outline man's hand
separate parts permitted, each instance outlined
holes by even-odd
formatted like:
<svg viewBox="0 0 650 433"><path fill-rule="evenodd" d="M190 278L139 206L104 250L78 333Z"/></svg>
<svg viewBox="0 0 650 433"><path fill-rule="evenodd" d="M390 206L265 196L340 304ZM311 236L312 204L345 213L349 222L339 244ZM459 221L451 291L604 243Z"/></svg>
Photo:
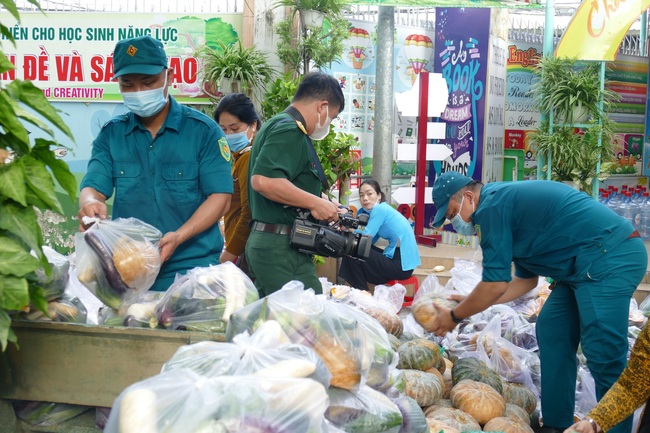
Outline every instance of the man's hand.
<svg viewBox="0 0 650 433"><path fill-rule="evenodd" d="M167 232L162 238L159 243L159 247L161 259L161 263L163 263L169 259L172 255L177 247L182 243L182 239L181 239L179 234L175 232Z"/></svg>
<svg viewBox="0 0 650 433"><path fill-rule="evenodd" d="M86 226L83 222L83 217L97 218L98 216L101 220L106 219L107 207L105 203L101 201L97 200L92 200L83 205L78 212L79 229L82 233L89 228L91 224Z"/></svg>
<svg viewBox="0 0 650 433"><path fill-rule="evenodd" d="M449 332L455 329L457 325L451 318L450 309L436 304L434 304L434 307L438 312L437 316L434 320L431 330L435 335L440 336L445 336Z"/></svg>
<svg viewBox="0 0 650 433"><path fill-rule="evenodd" d="M338 205L334 203L327 199L319 198L315 203L313 207L309 209L311 214L316 220L325 221L338 221Z"/></svg>
<svg viewBox="0 0 650 433"><path fill-rule="evenodd" d="M593 427L589 421L585 420L582 420L578 422L567 428L564 432L565 433L570 433L574 432L583 433L595 433Z"/></svg>

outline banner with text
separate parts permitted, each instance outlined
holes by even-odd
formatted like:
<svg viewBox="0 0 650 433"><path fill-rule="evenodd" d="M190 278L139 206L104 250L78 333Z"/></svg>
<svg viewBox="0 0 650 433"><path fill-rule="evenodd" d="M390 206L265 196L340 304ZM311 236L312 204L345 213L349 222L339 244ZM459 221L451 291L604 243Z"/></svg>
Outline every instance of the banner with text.
<svg viewBox="0 0 650 433"><path fill-rule="evenodd" d="M216 47L218 40L228 45L237 41L242 28L242 14L200 15L129 13L51 13L47 14L22 12L20 23L5 11L0 15L0 20L8 27L16 42L15 48L3 35L3 45L6 55L17 68L0 75L0 80L7 81L16 79L30 80L43 91L47 98L53 101L101 102L122 101L117 84L113 79L114 73L112 55L116 42L122 39L145 35L149 35L163 42L168 59L169 67L174 69L174 77L170 91L179 101L197 103L210 101L202 89L198 61L193 55L195 49L204 44Z"/></svg>

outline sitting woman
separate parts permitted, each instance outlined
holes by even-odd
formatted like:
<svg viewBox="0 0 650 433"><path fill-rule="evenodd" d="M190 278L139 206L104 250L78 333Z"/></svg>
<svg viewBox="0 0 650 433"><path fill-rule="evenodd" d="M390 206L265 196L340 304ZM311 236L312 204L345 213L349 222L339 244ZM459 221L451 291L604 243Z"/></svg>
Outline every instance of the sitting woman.
<svg viewBox="0 0 650 433"><path fill-rule="evenodd" d="M373 236L373 244L370 255L366 261L362 261L348 257L343 257L339 272L339 276L345 280L352 287L363 290L368 290L368 283L375 284L384 284L389 281L405 279L411 276L414 269L421 264L414 232L408 220L401 214L387 203L383 202L384 197L379 185L375 180L366 180L360 185L359 194L362 209L358 210L358 215L366 212L369 216L368 223L364 229L355 231ZM379 238L386 239L390 243L383 250L375 245Z"/></svg>

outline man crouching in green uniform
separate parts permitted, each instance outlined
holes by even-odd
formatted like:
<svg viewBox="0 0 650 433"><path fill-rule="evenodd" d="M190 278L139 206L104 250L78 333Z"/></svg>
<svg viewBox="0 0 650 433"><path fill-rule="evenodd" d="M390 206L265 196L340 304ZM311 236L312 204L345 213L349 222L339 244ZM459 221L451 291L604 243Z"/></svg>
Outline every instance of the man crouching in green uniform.
<svg viewBox="0 0 650 433"><path fill-rule="evenodd" d="M321 140L329 133L330 123L344 108L344 97L336 78L320 72L311 72L303 78L288 108L265 123L258 133L252 148L249 166L249 205L252 216L251 232L245 248L246 258L260 296L266 296L278 290L289 281L296 280L302 282L306 288L312 288L317 293L323 293L311 256L289 246L291 225L298 215L297 209L309 210L313 219L324 221L338 221L338 206L321 196L322 182L319 173L320 163L316 157L310 139Z"/></svg>
<svg viewBox="0 0 650 433"><path fill-rule="evenodd" d="M544 425L542 432L562 431L573 424L577 368L576 352L580 343L596 385L596 395L599 401L626 367L628 347L628 314L631 297L647 271L648 257L643 241L630 223L590 196L558 182L546 181L498 182L484 185L457 172L447 172L437 176L432 194L437 210L433 226L438 227L448 218L457 232L466 235L478 234L483 253L482 281L453 309L437 307L440 314L430 330L441 336L452 330L461 320L484 310L492 305L511 301L535 288L540 275L553 278L555 286L539 314L536 329L541 365L541 407ZM629 433L632 425L632 416L608 432ZM512 262L515 273L511 277Z"/></svg>

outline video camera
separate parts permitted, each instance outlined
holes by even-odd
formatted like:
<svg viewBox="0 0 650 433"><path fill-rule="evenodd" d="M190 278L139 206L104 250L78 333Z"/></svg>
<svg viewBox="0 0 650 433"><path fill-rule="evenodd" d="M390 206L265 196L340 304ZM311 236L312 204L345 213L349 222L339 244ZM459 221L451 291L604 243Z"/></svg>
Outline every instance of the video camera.
<svg viewBox="0 0 650 433"><path fill-rule="evenodd" d="M333 225L326 222L313 222L307 219L307 214L299 212L299 217L294 221L290 235L290 245L303 253L320 255L327 257L340 257L347 256L365 261L370 255L372 243L372 236L351 232L346 229L356 229L360 226L365 226L368 221L368 214L363 214L356 218L349 213L339 215L339 221Z"/></svg>

